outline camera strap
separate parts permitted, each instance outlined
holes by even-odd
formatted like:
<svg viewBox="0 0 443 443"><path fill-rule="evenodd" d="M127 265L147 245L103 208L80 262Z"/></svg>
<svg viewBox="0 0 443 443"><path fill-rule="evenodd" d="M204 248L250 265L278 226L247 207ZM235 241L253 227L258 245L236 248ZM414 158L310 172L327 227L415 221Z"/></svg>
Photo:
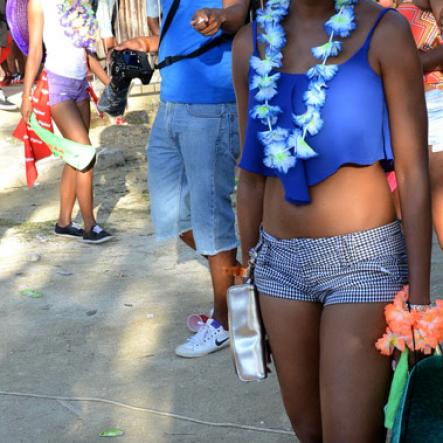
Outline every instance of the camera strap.
<svg viewBox="0 0 443 443"><path fill-rule="evenodd" d="M216 47L225 42L229 41L233 39L233 35L223 34L214 38L210 40L195 50L187 54L184 54L172 56L168 56L154 67L161 69L167 66L169 66L179 61L186 59L194 58L199 56L204 53ZM180 4L180 0L174 0L170 8L163 24L162 29L160 34L159 47L160 47L162 41L171 24Z"/></svg>

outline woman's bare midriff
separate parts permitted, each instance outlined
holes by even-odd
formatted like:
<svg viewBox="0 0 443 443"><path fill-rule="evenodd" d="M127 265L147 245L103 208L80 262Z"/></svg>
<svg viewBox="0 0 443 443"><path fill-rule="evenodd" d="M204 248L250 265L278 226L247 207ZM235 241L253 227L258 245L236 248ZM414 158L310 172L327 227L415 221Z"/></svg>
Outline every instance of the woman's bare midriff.
<svg viewBox="0 0 443 443"><path fill-rule="evenodd" d="M345 166L339 169L336 173L317 185L310 188L311 203L306 205L297 205L287 202L284 197L284 189L279 179L274 177L267 178L265 188L263 226L266 231L277 238L283 239L309 237L314 238L334 236L376 228L394 221L396 217L390 190L383 170L379 163L363 167L353 166Z"/></svg>

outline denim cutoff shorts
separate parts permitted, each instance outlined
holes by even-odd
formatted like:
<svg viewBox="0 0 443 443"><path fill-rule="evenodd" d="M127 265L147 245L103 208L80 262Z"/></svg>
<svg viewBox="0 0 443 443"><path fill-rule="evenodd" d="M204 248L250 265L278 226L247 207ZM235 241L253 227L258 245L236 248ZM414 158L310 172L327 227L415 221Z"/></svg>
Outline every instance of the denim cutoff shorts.
<svg viewBox="0 0 443 443"><path fill-rule="evenodd" d="M370 303L374 302L387 303L392 301L395 295L408 281L408 266L405 243L399 221L387 225L365 231L338 236L319 238L306 238L279 240L262 230L260 240L256 248L258 254L255 272L255 283L259 292L265 295L297 301L322 303L324 306L341 303Z"/></svg>
<svg viewBox="0 0 443 443"><path fill-rule="evenodd" d="M80 80L63 76L47 71L49 96L48 105L53 106L59 103L70 100L77 103L89 99L88 87L88 83L86 79Z"/></svg>
<svg viewBox="0 0 443 443"><path fill-rule="evenodd" d="M235 167L240 151L236 109L235 104L185 104L161 102L153 125L147 150L148 166L148 186L150 194L151 214L157 240L166 240L175 238L180 234L192 229L198 253L205 255L215 255L220 252L236 248L235 218L231 198L235 185Z"/></svg>

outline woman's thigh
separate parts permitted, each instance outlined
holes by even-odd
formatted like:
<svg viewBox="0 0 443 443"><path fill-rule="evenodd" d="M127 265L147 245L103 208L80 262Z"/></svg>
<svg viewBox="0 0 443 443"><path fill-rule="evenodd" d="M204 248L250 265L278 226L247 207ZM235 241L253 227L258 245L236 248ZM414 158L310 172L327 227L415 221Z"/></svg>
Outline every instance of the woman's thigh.
<svg viewBox="0 0 443 443"><path fill-rule="evenodd" d="M89 132L91 120L91 112L90 101L91 100L87 99L80 102L77 102L76 105L78 108L82 117L83 122L87 131Z"/></svg>
<svg viewBox="0 0 443 443"><path fill-rule="evenodd" d="M322 417L323 443L380 443L385 441L385 433L383 425L383 408L386 403L391 375L390 360L378 353L374 345L376 340L383 334L386 324L384 317L384 303L356 303L354 304L336 304L325 307L322 315L320 333L320 392Z"/></svg>
<svg viewBox="0 0 443 443"><path fill-rule="evenodd" d="M269 339L285 407L294 429L300 441L310 443L321 442L321 428L319 382L319 332L321 312L321 305L317 303L287 300L266 295L260 295L260 302L264 323Z"/></svg>
<svg viewBox="0 0 443 443"><path fill-rule="evenodd" d="M51 107L51 115L62 135L66 138L76 142L89 145L90 141L88 131L88 125L85 124L86 114L85 109L80 109L76 103L70 100L66 100Z"/></svg>

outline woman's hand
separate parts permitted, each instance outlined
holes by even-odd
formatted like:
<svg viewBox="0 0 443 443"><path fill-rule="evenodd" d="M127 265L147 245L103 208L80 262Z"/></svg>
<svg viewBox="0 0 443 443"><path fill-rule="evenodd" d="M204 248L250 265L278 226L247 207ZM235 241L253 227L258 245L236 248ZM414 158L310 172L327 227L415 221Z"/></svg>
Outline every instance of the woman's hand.
<svg viewBox="0 0 443 443"><path fill-rule="evenodd" d="M28 122L30 118L31 113L33 109L31 98L30 96L23 96L21 105L20 110L22 116L25 121Z"/></svg>
<svg viewBox="0 0 443 443"><path fill-rule="evenodd" d="M114 50L121 51L127 49L135 51L144 52L157 52L159 44L159 36L153 36L151 37L139 37L126 41L119 45L114 48Z"/></svg>
<svg viewBox="0 0 443 443"><path fill-rule="evenodd" d="M197 11L194 15L191 22L191 26L198 32L205 36L211 36L217 33L220 29L223 24L226 20L225 16L222 9L208 8L204 8Z"/></svg>

